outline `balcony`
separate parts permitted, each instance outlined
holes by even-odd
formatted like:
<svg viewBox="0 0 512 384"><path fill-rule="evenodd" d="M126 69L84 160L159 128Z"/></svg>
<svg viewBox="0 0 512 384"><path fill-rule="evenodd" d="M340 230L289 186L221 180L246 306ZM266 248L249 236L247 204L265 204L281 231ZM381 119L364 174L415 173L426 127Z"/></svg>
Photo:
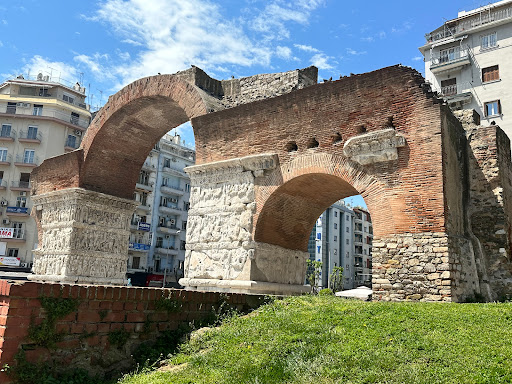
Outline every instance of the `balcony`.
<svg viewBox="0 0 512 384"><path fill-rule="evenodd" d="M462 105L470 103L472 99L471 84L467 82L462 82L464 83L459 83L439 88L441 90L437 90L440 94L442 96L451 104L456 103L461 103Z"/></svg>
<svg viewBox="0 0 512 384"><path fill-rule="evenodd" d="M0 154L0 165L10 165L12 161L12 155L9 155L4 152L5 153Z"/></svg>
<svg viewBox="0 0 512 384"><path fill-rule="evenodd" d="M153 183L151 182L142 182L139 180L136 184L135 188L141 190L148 191L152 191L153 189Z"/></svg>
<svg viewBox="0 0 512 384"><path fill-rule="evenodd" d="M12 206L8 206L6 209L6 215L8 216L27 217L29 216L29 211L28 207L22 207Z"/></svg>
<svg viewBox="0 0 512 384"><path fill-rule="evenodd" d="M163 214L164 215L181 215L183 211L183 210L177 207L178 206L166 205L161 205L159 208L159 212Z"/></svg>
<svg viewBox="0 0 512 384"><path fill-rule="evenodd" d="M169 195L177 195L181 196L184 194L184 190L176 186L164 185L162 185L160 189L162 193Z"/></svg>
<svg viewBox="0 0 512 384"><path fill-rule="evenodd" d="M3 142L14 142L14 141L16 137L16 133L14 130L10 129L6 130L2 130L0 133L0 141Z"/></svg>
<svg viewBox="0 0 512 384"><path fill-rule="evenodd" d="M143 165L142 168L142 169L151 171L155 171L155 165L153 165L150 161L146 160Z"/></svg>
<svg viewBox="0 0 512 384"><path fill-rule="evenodd" d="M179 251L173 247L168 247L166 248L162 247L158 247L154 249L156 253L163 256L178 255Z"/></svg>
<svg viewBox="0 0 512 384"><path fill-rule="evenodd" d="M30 182L22 181L13 181L12 180L10 189L13 191L31 191L31 186Z"/></svg>
<svg viewBox="0 0 512 384"><path fill-rule="evenodd" d="M22 243L26 241L26 234L24 229L19 228L15 228L13 232L13 237L4 239L2 240L9 242Z"/></svg>
<svg viewBox="0 0 512 384"><path fill-rule="evenodd" d="M53 109L44 107L35 114L33 112L33 108L22 108L14 106L10 106L5 104L0 107L0 114L6 114L24 117L29 117L34 119L49 120L56 120L70 127L85 130L89 126L90 120L89 118L75 117L68 113Z"/></svg>
<svg viewBox="0 0 512 384"><path fill-rule="evenodd" d="M436 74L442 72L458 70L464 66L470 64L469 48L460 49L458 46L454 51L449 53L440 55L432 58L430 69L432 73Z"/></svg>
<svg viewBox="0 0 512 384"><path fill-rule="evenodd" d="M180 229L174 225L165 226L161 225L163 226L158 226L157 230L162 233L171 235L175 235L179 233L180 231Z"/></svg>
<svg viewBox="0 0 512 384"><path fill-rule="evenodd" d="M18 140L19 142L30 143L35 143L40 144L42 140L42 136L41 133L37 132L29 131L25 131L21 130L18 136Z"/></svg>
<svg viewBox="0 0 512 384"><path fill-rule="evenodd" d="M128 246L129 251L142 252L149 252L150 248L150 245L145 243L147 242L145 241L141 242L131 241L129 243L129 248Z"/></svg>
<svg viewBox="0 0 512 384"><path fill-rule="evenodd" d="M33 168L38 166L39 162L38 157L36 156L31 156L17 155L14 163L16 166Z"/></svg>

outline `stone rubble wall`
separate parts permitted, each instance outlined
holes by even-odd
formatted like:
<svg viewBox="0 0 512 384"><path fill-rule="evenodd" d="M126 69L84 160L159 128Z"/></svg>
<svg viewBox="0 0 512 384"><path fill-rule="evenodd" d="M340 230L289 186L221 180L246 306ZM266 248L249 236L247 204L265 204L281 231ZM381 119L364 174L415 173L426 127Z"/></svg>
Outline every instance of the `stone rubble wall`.
<svg viewBox="0 0 512 384"><path fill-rule="evenodd" d="M504 132L497 126L481 126L478 114L472 110L454 111L455 116L460 120L465 130L469 148L469 157L468 162L470 203L467 214L467 218L478 269L481 287L481 293L488 300L494 300L512 297L512 170L510 154L510 141Z"/></svg>
<svg viewBox="0 0 512 384"><path fill-rule="evenodd" d="M471 245L465 238L451 237L442 232L426 233L417 234L406 234L396 235L390 238L375 238L372 247L372 279L373 299L385 301L401 301L405 300L424 301L463 301L466 295L472 296L473 289L478 289L478 277L475 272L475 268L470 255Z"/></svg>
<svg viewBox="0 0 512 384"><path fill-rule="evenodd" d="M259 100L265 99L278 96L316 84L317 85L318 69L312 66L307 68L271 74L260 74L241 78L225 80L217 80L210 77L200 68L193 66L192 68L176 73L175 75L198 87L209 95L219 100L220 109L229 108Z"/></svg>

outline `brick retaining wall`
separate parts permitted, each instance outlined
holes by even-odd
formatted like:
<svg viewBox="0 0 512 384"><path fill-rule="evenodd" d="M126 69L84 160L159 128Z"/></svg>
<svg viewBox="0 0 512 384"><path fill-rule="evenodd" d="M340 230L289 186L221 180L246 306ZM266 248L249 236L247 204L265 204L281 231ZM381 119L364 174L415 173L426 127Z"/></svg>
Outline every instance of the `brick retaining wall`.
<svg viewBox="0 0 512 384"><path fill-rule="evenodd" d="M211 314L214 307L223 300L240 310L245 310L250 307L249 303L258 303L259 297L232 293L225 297L218 293L193 292L181 290L129 287L64 285L48 283L26 282L16 282L0 280L0 366L7 364L15 366L15 354L24 349L26 358L30 362L48 362L59 366L83 368L94 374L107 375L130 367L133 362L131 355L142 342L156 339L162 331L176 329L182 324L207 318ZM28 338L29 328L41 323L47 316L40 299L46 297L58 297L78 300L78 309L55 322L55 330L63 335L53 348L42 347ZM121 329L127 330L129 340L121 346L110 345L109 335ZM168 298L180 308L176 311L169 311L158 304ZM4 373L0 373L0 383L9 383L10 379Z"/></svg>

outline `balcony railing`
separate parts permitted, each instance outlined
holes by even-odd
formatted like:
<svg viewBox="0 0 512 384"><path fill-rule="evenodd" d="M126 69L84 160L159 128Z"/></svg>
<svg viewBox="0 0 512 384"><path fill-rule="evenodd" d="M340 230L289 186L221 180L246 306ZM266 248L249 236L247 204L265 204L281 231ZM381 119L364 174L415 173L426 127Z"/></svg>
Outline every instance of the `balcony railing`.
<svg viewBox="0 0 512 384"><path fill-rule="evenodd" d="M11 184L11 189L31 189L31 185L30 182L22 181L12 181Z"/></svg>
<svg viewBox="0 0 512 384"><path fill-rule="evenodd" d="M18 141L23 142L21 141L39 142L39 144L42 140L42 136L41 133L37 132L29 131L25 131L21 130L19 133L18 137Z"/></svg>
<svg viewBox="0 0 512 384"><path fill-rule="evenodd" d="M462 48L457 47L453 52L448 52L445 54L437 56L432 58L431 64L431 68L436 68L436 67L455 63L462 62L469 60L469 48L466 47Z"/></svg>
<svg viewBox="0 0 512 384"><path fill-rule="evenodd" d="M471 84L468 82L462 82L464 83L459 83L443 87L442 87L438 90L437 90L442 96L447 97L454 97L454 96L466 94L471 92Z"/></svg>
<svg viewBox="0 0 512 384"><path fill-rule="evenodd" d="M4 130L6 131L0 131L0 141L14 141L16 137L16 131L15 131L12 129L8 130L10 131Z"/></svg>
<svg viewBox="0 0 512 384"><path fill-rule="evenodd" d="M464 20L460 20L456 25L452 27L444 26L438 30L425 35L426 42L430 43L450 37L461 33L465 33L471 30L486 24L507 19L512 17L512 7L508 7L494 10L487 9L477 13L471 17Z"/></svg>
<svg viewBox="0 0 512 384"><path fill-rule="evenodd" d="M1 190L5 190L7 186L7 182L4 180L0 179L0 188Z"/></svg>
<svg viewBox="0 0 512 384"><path fill-rule="evenodd" d="M16 158L15 165L22 166L36 166L39 164L39 160L37 156L30 157L26 157L23 155L17 155Z"/></svg>
<svg viewBox="0 0 512 384"><path fill-rule="evenodd" d="M12 155L8 154L5 154L5 152L1 154L0 155L0 164L7 165L5 164L10 164L12 161Z"/></svg>
<svg viewBox="0 0 512 384"><path fill-rule="evenodd" d="M80 117L79 119L74 116L72 116L68 113L63 112L52 109L43 108L39 115L33 115L33 108L19 108L21 107L2 105L4 106L0 106L0 113L5 113L10 114L31 116L35 118L41 117L54 118L79 127L86 129L89 125L89 119Z"/></svg>

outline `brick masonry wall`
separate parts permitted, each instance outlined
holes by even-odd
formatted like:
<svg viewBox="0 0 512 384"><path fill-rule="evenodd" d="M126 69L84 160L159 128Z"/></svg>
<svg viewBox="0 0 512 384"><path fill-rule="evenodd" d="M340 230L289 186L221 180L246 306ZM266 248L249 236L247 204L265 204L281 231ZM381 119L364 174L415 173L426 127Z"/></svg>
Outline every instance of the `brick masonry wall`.
<svg viewBox="0 0 512 384"><path fill-rule="evenodd" d="M0 280L0 365L8 364L15 367L14 356L23 348L27 360L34 363L41 362L51 363L58 367L83 368L94 374L109 375L130 367L133 363L131 355L141 343L156 339L161 332L176 329L182 324L203 319L212 314L212 309L223 299L233 307L245 311L253 303L258 303L259 297L236 294L222 296L218 293L207 293L165 289L149 288L65 285L33 282L17 283ZM79 304L78 310L56 321L56 331L62 334L62 340L57 343L55 348L46 348L35 344L28 336L29 328L34 325L40 324L47 315L40 302L40 297L57 297L77 299ZM127 330L129 337L125 345L119 346L112 345L109 341L109 335L113 332L122 329ZM169 312L158 305L163 299L174 300L181 308L176 312ZM0 382L6 384L10 380L4 373L0 373Z"/></svg>

